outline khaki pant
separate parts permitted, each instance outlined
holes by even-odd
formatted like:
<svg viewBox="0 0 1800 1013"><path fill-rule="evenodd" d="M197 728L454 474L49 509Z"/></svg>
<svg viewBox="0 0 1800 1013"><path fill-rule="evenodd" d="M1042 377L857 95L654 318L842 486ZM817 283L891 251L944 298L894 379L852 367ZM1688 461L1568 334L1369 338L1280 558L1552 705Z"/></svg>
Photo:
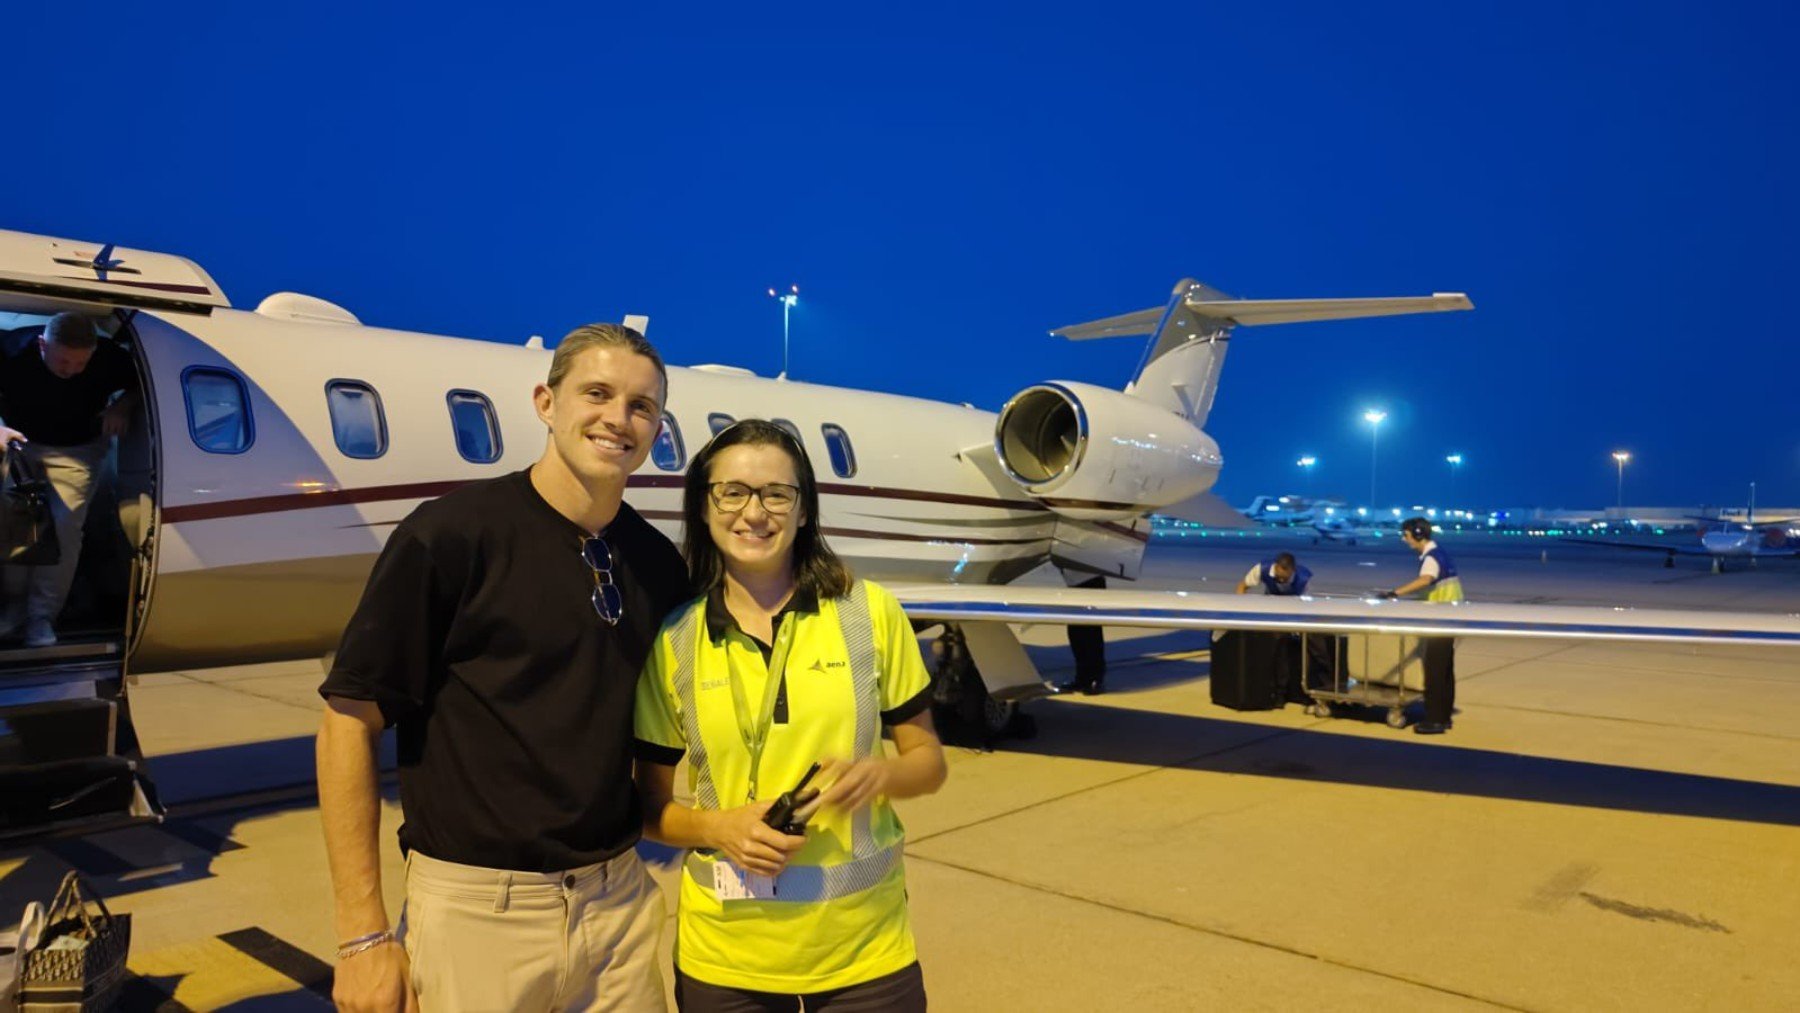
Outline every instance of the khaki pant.
<svg viewBox="0 0 1800 1013"><path fill-rule="evenodd" d="M111 446L111 439L104 437L88 444L61 448L27 442L23 451L37 461L52 486L51 513L60 549L59 561L53 565L32 567L4 566L7 618L41 619L54 623L70 591L83 544L83 533L89 506L99 479L101 466Z"/></svg>
<svg viewBox="0 0 1800 1013"><path fill-rule="evenodd" d="M664 898L633 850L604 863L558 873L511 872L444 862L415 852L408 858L406 900L399 931L411 963L413 984L424 1013L443 1011L664 1010L664 991L658 964L660 935L665 918Z"/></svg>

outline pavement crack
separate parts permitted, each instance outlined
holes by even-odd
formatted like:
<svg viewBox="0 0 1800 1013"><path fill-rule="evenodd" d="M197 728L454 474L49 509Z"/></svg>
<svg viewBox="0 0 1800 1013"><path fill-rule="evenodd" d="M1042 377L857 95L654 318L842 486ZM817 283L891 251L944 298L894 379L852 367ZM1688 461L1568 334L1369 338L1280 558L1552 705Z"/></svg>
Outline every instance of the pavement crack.
<svg viewBox="0 0 1800 1013"><path fill-rule="evenodd" d="M1427 981L1334 958L1327 955L1255 937L1194 924L1169 917L1067 892L939 858L932 858L914 854L908 848L907 862L924 862L978 876L1026 890L1174 927L1294 956L1459 998L1500 1009L1526 1011L1531 1009L1435 984Z"/></svg>

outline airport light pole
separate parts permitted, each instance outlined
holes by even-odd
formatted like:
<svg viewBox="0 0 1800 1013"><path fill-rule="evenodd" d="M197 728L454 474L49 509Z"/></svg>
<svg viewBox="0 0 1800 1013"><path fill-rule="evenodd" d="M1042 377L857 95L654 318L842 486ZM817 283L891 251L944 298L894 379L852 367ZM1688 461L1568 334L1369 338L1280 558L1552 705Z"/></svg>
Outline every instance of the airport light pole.
<svg viewBox="0 0 1800 1013"><path fill-rule="evenodd" d="M1456 477L1459 468L1463 462L1463 457L1459 452L1448 455L1445 459L1450 469L1450 498L1452 502L1452 508L1454 508Z"/></svg>
<svg viewBox="0 0 1800 1013"><path fill-rule="evenodd" d="M1368 409L1363 414L1363 419L1371 425L1371 462L1370 485L1370 508L1374 509L1376 505L1376 484L1379 424L1387 417L1387 412L1377 409Z"/></svg>
<svg viewBox="0 0 1800 1013"><path fill-rule="evenodd" d="M788 292L780 293L773 287L768 289L769 296L778 300L783 308L783 365L779 379L787 379L789 365L789 341L791 308L798 302L798 285L791 285Z"/></svg>
<svg viewBox="0 0 1800 1013"><path fill-rule="evenodd" d="M1623 515L1623 472L1625 464L1631 459L1631 453L1623 451L1617 451L1611 454L1617 465L1618 472L1617 487L1617 507L1622 519Z"/></svg>
<svg viewBox="0 0 1800 1013"><path fill-rule="evenodd" d="M1300 457L1296 462L1306 477L1306 486L1307 496L1311 496L1313 491L1312 472L1317 463L1317 457L1308 455Z"/></svg>

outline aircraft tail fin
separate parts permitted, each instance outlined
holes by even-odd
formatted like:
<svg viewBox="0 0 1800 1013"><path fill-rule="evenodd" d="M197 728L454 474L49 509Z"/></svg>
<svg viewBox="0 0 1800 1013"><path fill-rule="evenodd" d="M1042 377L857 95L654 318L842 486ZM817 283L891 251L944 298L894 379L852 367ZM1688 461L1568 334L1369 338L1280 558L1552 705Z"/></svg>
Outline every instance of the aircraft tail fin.
<svg viewBox="0 0 1800 1013"><path fill-rule="evenodd" d="M1473 309L1472 302L1462 293L1438 293L1424 297L1337 299L1260 300L1235 299L1196 280L1184 279L1175 286L1166 305L1056 329L1050 333L1073 341L1150 334L1144 357L1125 392L1164 407L1203 427L1213 404L1231 330L1235 327Z"/></svg>

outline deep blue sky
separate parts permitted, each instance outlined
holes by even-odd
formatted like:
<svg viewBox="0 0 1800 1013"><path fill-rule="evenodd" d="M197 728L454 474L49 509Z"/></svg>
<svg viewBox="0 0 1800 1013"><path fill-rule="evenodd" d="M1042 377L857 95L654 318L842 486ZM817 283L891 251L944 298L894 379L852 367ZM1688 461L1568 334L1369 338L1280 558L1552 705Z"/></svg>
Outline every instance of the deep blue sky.
<svg viewBox="0 0 1800 1013"><path fill-rule="evenodd" d="M1370 444L1360 409L1382 404L1381 499L1438 500L1447 490L1446 452L1467 455L1458 490L1482 505L1610 503L1613 448L1630 448L1626 499L1638 503L1740 503L1754 478L1763 504L1800 503L1800 428L1792 296L1800 266L1800 75L1792 51L1800 16L1786 3L1089 5L1077 15L1038 5L983 16L950 7L843 5L623 17L583 4L552 16L527 6L391 14L326 4L27 5L6 15L13 39L4 69L12 153L0 168L0 227L179 253L201 262L242 308L285 288L339 301L371 324L509 340L642 311L670 360L779 369L780 312L764 289L796 281L795 376L997 407L1018 387L1057 377L1122 386L1142 351L1136 339L1071 345L1044 335L1050 327L1158 304L1183 274L1248 298L1470 293L1475 313L1239 330L1210 425L1228 460L1219 490L1233 499L1303 487L1294 458L1317 454L1316 492L1366 498Z"/></svg>

